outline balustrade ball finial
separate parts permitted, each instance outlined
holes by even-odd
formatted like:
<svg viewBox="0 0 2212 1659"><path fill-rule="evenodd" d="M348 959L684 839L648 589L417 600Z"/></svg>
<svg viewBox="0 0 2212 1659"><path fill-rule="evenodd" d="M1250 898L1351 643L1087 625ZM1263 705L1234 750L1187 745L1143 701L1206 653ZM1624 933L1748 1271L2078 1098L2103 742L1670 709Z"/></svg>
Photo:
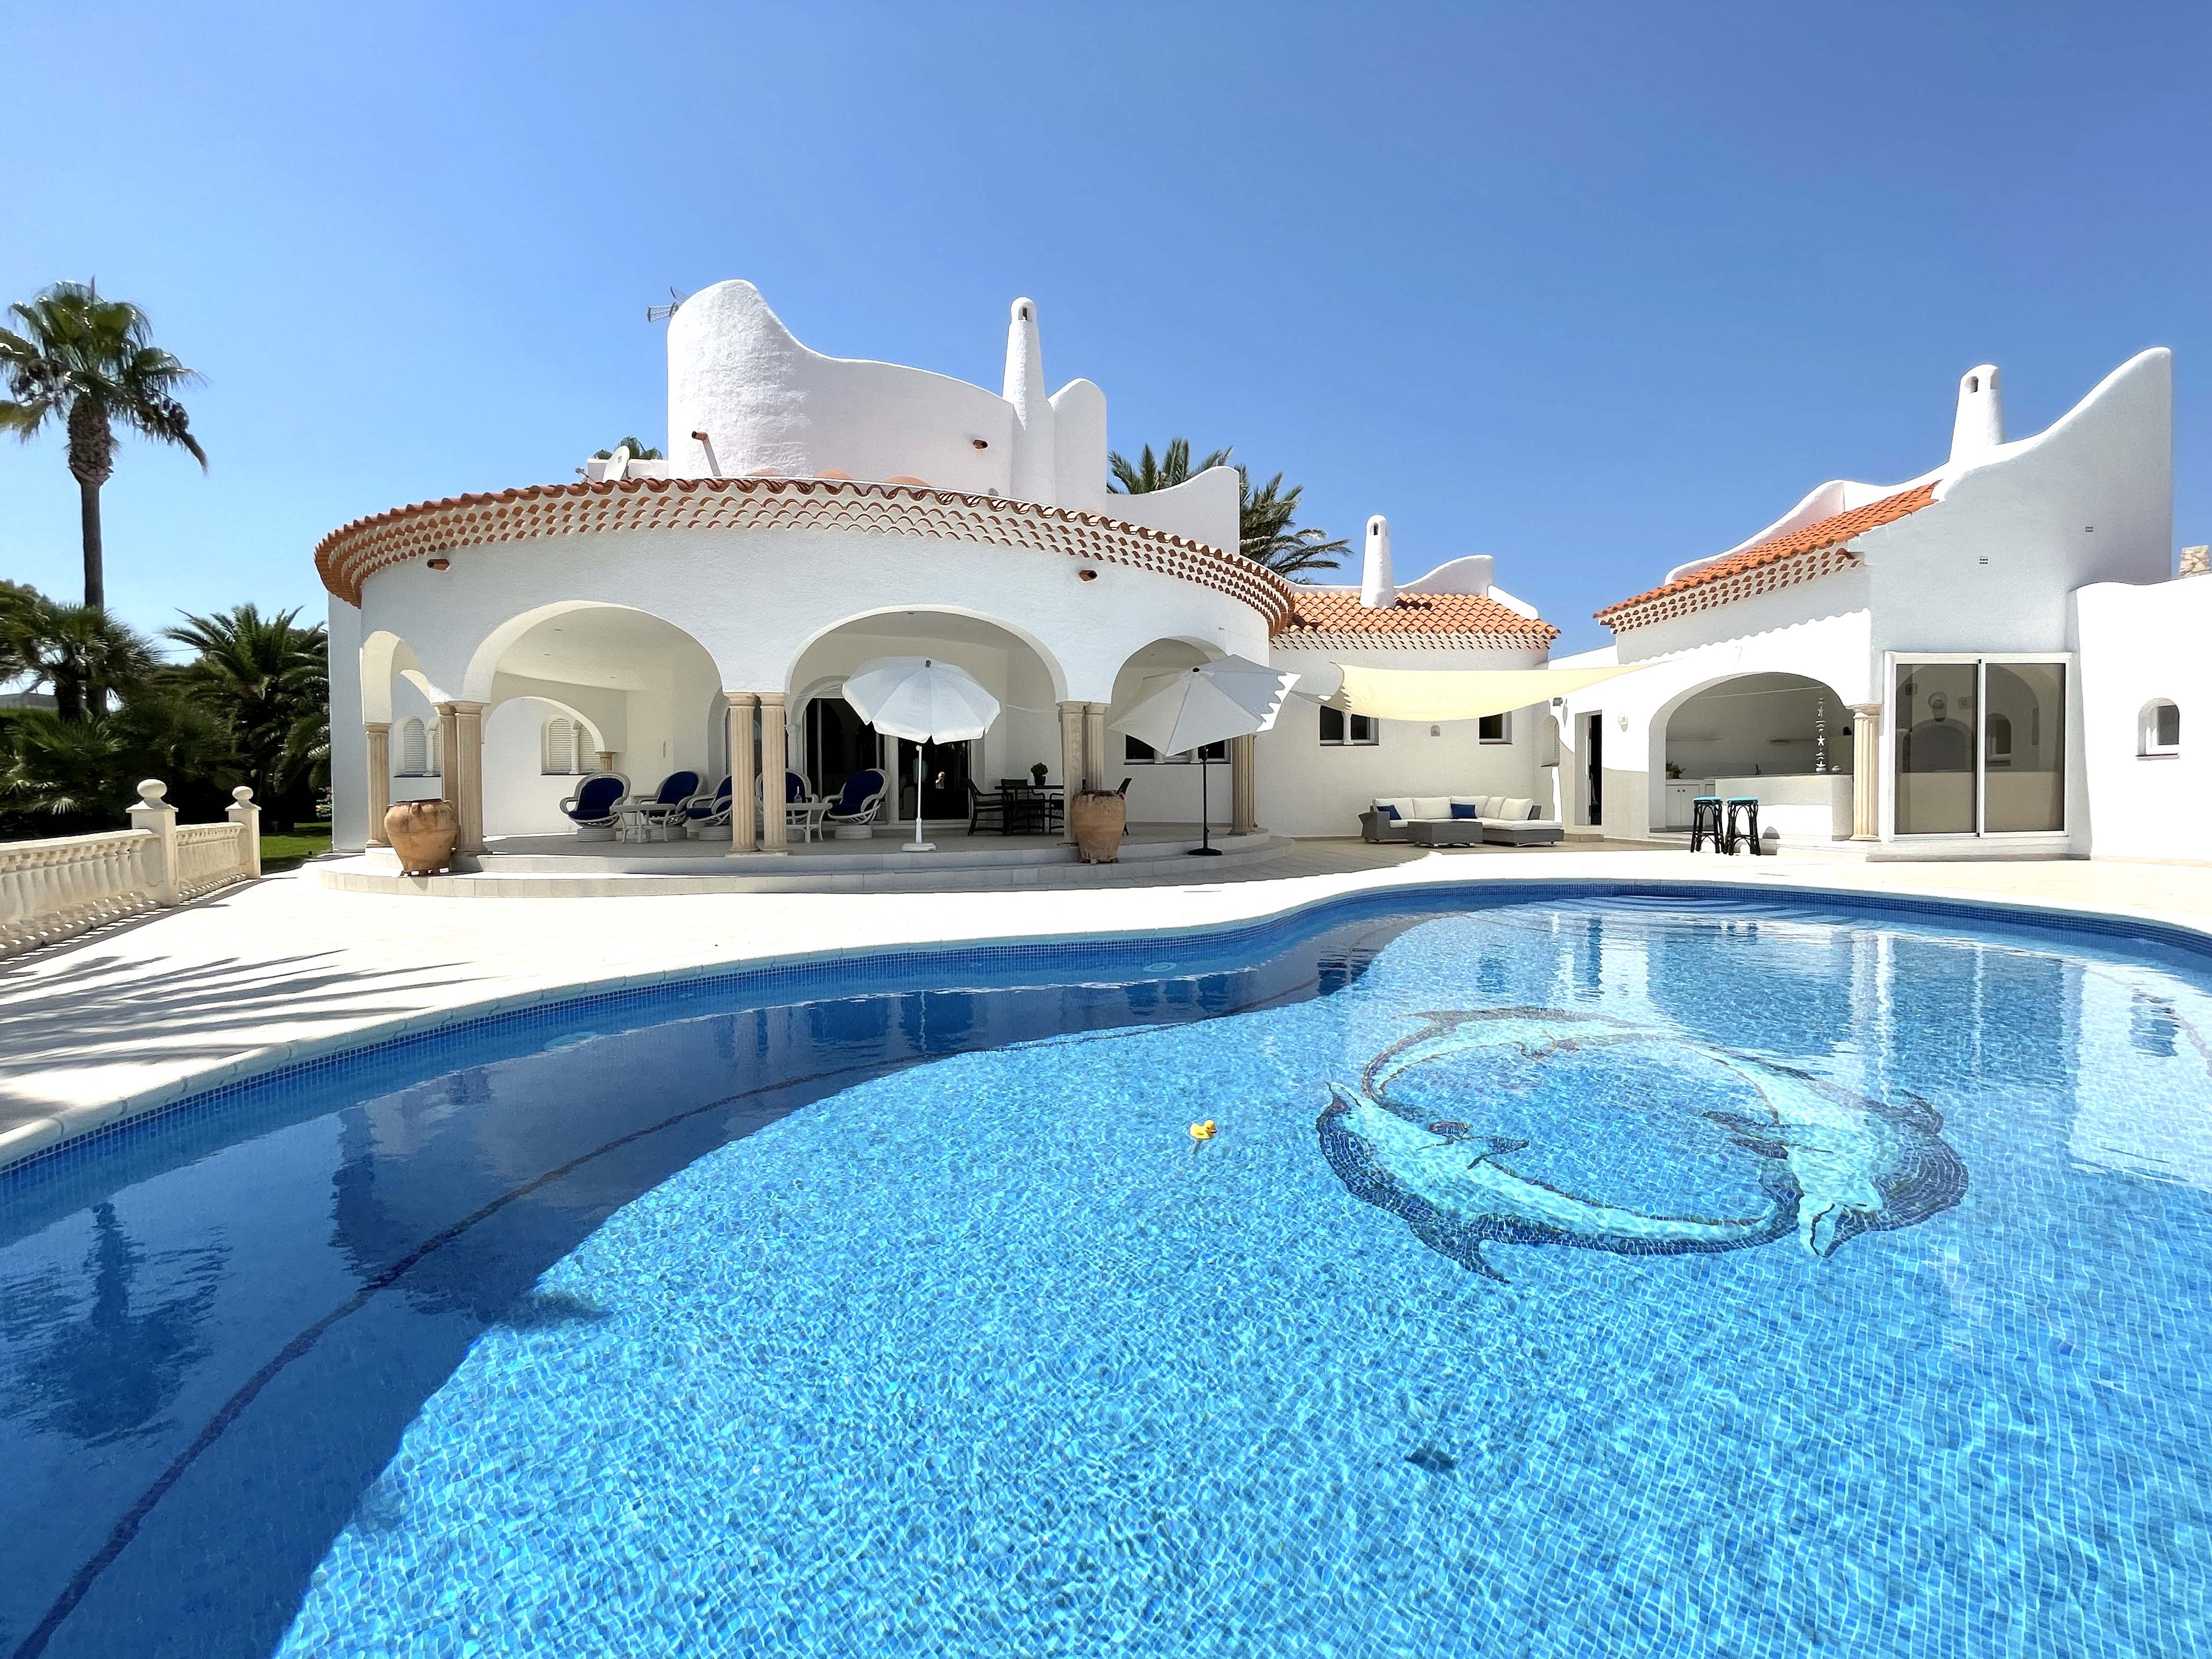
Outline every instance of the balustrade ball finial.
<svg viewBox="0 0 2212 1659"><path fill-rule="evenodd" d="M241 785L234 788L232 792L233 799L241 805L248 804L252 801L253 792L250 787Z"/></svg>
<svg viewBox="0 0 2212 1659"><path fill-rule="evenodd" d="M137 785L137 793L146 805L154 805L161 804L167 791L166 782L157 779L147 779Z"/></svg>

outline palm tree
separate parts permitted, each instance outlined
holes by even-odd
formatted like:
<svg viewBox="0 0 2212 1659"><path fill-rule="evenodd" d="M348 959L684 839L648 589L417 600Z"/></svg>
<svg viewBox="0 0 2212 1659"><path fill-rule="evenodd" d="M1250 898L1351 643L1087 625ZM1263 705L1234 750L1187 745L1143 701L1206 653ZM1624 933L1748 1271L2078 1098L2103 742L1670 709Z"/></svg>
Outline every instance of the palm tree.
<svg viewBox="0 0 2212 1659"><path fill-rule="evenodd" d="M265 617L250 602L215 616L186 615L183 624L163 630L165 638L195 650L196 659L170 672L173 684L226 726L258 799L263 802L272 828L289 828L328 751L328 652L324 625L300 625L296 609Z"/></svg>
<svg viewBox="0 0 2212 1659"><path fill-rule="evenodd" d="M1350 550L1346 543L1316 527L1298 528L1294 523L1303 486L1284 487L1280 471L1255 491L1247 469L1237 464L1240 482L1240 552L1285 577L1299 577L1309 572L1336 568ZM1148 444L1134 464L1117 452L1108 457L1115 493L1140 494L1171 488L1216 465L1234 465L1229 448L1211 452L1193 466L1187 439L1171 439L1158 459Z"/></svg>
<svg viewBox="0 0 2212 1659"><path fill-rule="evenodd" d="M55 713L64 723L76 723L106 713L109 690L128 690L143 683L155 669L154 652L143 636L95 606L58 604L30 589L19 587L0 598L0 669L48 686L55 699Z"/></svg>
<svg viewBox="0 0 2212 1659"><path fill-rule="evenodd" d="M220 799L214 775L229 763L226 735L219 723L199 708L149 689L139 690L121 711L68 720L44 710L17 711L0 731L0 806L10 834L57 835L76 829L118 828L125 809L133 804L132 784L140 778L156 776L170 783L170 802L196 815L214 811Z"/></svg>
<svg viewBox="0 0 2212 1659"><path fill-rule="evenodd" d="M113 472L117 423L153 439L183 447L206 468L207 459L174 392L200 378L167 351L151 344L149 319L136 305L100 297L93 283L61 283L50 286L31 301L8 307L16 329L0 328L0 368L11 398L0 401L0 430L13 430L26 442L52 418L66 428L68 464L80 487L85 604L96 610L105 606L100 490Z"/></svg>

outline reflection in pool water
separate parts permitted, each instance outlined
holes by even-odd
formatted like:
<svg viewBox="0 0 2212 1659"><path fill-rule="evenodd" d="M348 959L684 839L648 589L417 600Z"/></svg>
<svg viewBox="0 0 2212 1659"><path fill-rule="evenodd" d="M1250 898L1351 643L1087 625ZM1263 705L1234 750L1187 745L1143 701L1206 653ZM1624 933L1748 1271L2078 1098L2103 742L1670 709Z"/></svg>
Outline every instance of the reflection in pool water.
<svg viewBox="0 0 2212 1659"><path fill-rule="evenodd" d="M2204 969L1992 925L1559 896L1453 915L1359 913L1233 945L1177 940L1178 978L1127 983L1149 954L927 963L974 993L817 986L620 1012L602 1006L340 1070L0 1184L0 1497L15 1571L0 1577L0 1642L58 1653L1384 1654L2183 1652L2205 1643L2212 1395L2202 1363L2212 1289L2212 1104ZM1686 1226L1742 1221L1763 1247L1669 1252ZM1425 1220L1359 1188L1330 1125L1365 1135L1354 1170L1428 1204Z"/></svg>

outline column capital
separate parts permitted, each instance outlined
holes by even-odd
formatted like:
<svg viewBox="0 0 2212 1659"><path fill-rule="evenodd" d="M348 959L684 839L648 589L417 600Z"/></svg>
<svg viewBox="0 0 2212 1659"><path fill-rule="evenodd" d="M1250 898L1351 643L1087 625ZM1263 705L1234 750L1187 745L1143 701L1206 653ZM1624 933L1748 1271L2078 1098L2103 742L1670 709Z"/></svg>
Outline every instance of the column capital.
<svg viewBox="0 0 2212 1659"><path fill-rule="evenodd" d="M1880 717L1885 705L1877 701L1873 702L1852 703L1845 705L1854 714L1863 719Z"/></svg>
<svg viewBox="0 0 2212 1659"><path fill-rule="evenodd" d="M392 723L388 721L365 721L363 723L363 729L366 733L388 733L392 728Z"/></svg>
<svg viewBox="0 0 2212 1659"><path fill-rule="evenodd" d="M441 714L451 712L459 714L481 714L489 705L484 702L454 699L439 702L433 706Z"/></svg>
<svg viewBox="0 0 2212 1659"><path fill-rule="evenodd" d="M755 694L761 706L764 708L772 706L781 707L787 702L787 694L781 691L763 691Z"/></svg>
<svg viewBox="0 0 2212 1659"><path fill-rule="evenodd" d="M733 708L743 708L755 706L758 700L757 693L726 690L722 694L728 706Z"/></svg>

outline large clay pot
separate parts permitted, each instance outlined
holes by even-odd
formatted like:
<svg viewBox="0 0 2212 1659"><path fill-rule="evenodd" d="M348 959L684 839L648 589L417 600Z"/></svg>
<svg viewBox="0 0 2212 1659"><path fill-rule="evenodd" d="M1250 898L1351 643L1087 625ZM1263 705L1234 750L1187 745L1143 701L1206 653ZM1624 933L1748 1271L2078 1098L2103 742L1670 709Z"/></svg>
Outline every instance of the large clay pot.
<svg viewBox="0 0 2212 1659"><path fill-rule="evenodd" d="M412 875L428 875L448 866L458 839L458 817L453 804L441 798L394 804L386 813L384 827L386 839L397 854L404 872Z"/></svg>
<svg viewBox="0 0 2212 1659"><path fill-rule="evenodd" d="M1068 811L1081 860L1087 863L1118 863L1118 847L1126 824L1127 807L1124 797L1115 792L1084 792L1074 796Z"/></svg>

